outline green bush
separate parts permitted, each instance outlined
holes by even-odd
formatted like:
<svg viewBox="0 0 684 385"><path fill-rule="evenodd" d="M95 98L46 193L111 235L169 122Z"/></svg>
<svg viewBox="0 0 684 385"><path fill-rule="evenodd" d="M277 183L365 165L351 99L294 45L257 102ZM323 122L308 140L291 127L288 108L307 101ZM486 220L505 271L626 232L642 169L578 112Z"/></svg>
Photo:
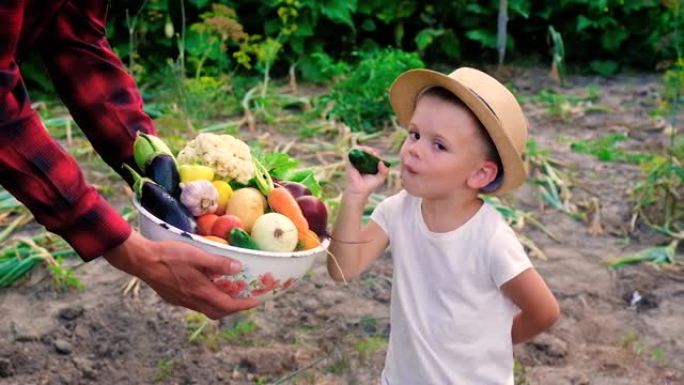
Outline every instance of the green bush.
<svg viewBox="0 0 684 385"><path fill-rule="evenodd" d="M329 118L338 119L346 124L354 131L374 132L382 129L384 125L388 122L393 114L388 99L388 90L394 79L399 75L409 69L425 67L423 63L416 53L410 53L395 49L383 49L360 53L360 60L345 79L334 85L330 93L321 97L319 101L323 106L332 103L332 108L329 113Z"/></svg>

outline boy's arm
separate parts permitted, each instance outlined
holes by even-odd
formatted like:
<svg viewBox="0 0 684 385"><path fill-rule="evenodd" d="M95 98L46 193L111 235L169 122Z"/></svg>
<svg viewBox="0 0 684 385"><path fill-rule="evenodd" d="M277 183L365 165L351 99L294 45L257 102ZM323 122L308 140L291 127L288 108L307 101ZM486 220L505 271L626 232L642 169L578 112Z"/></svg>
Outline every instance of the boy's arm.
<svg viewBox="0 0 684 385"><path fill-rule="evenodd" d="M336 281L349 280L359 275L367 268L369 264L377 258L387 246L388 238L382 229L373 220L369 221L368 225L362 228L362 217L366 200L365 196L344 193L338 216L334 225L327 263L328 274Z"/></svg>
<svg viewBox="0 0 684 385"><path fill-rule="evenodd" d="M389 170L383 162L379 162L377 174L360 174L347 160L346 165L346 187L342 197L341 205L333 229L327 264L328 273L335 281L342 281L356 277L364 271L367 266L381 254L388 244L388 237L380 227L372 220L362 229L362 219L365 204L370 194L381 186L389 174ZM364 147L364 150L377 155L372 148Z"/></svg>
<svg viewBox="0 0 684 385"><path fill-rule="evenodd" d="M502 292L517 305L520 311L514 318L512 329L512 340L514 344L523 342L530 339L549 328L555 323L559 316L560 312L559 306L555 298L542 278L535 269L531 268L526 270L502 285Z"/></svg>

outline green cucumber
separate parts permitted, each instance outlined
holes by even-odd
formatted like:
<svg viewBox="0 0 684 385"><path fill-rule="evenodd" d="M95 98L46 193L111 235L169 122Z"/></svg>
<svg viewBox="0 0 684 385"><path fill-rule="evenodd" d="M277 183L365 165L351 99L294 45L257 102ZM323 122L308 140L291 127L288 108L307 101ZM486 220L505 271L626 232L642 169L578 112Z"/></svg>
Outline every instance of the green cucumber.
<svg viewBox="0 0 684 385"><path fill-rule="evenodd" d="M256 244L248 233L242 229L235 226L229 233L230 245L243 248L257 250L259 249Z"/></svg>
<svg viewBox="0 0 684 385"><path fill-rule="evenodd" d="M348 156L351 163L361 174L378 174L378 165L381 159L361 149L357 148L354 148L348 151ZM390 163L386 161L382 160L383 163L388 167L390 167Z"/></svg>

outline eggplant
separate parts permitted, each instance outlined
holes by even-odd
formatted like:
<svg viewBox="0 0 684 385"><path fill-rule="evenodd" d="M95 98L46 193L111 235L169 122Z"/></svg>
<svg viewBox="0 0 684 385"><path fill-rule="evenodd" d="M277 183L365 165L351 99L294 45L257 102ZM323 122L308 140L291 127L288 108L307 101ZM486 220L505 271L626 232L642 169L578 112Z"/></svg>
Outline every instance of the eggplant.
<svg viewBox="0 0 684 385"><path fill-rule="evenodd" d="M179 198L181 191L179 184L181 182L175 160L172 156L166 154L162 154L154 157L152 161L145 167L145 175L161 186L175 198Z"/></svg>
<svg viewBox="0 0 684 385"><path fill-rule="evenodd" d="M149 134L138 132L135 140L133 144L133 153L135 162L140 170L145 170L146 166L158 155L163 154L174 156L169 148L159 137Z"/></svg>
<svg viewBox="0 0 684 385"><path fill-rule="evenodd" d="M125 163L124 166L132 174L134 181L133 189L140 204L153 215L159 219L185 232L192 233L197 233L197 225L191 213L175 198L164 188L150 179L141 176Z"/></svg>
<svg viewBox="0 0 684 385"><path fill-rule="evenodd" d="M180 179L176 161L171 151L168 147L161 139L156 136L139 132L133 145L134 159L139 170L143 171L146 176L166 189L170 194L176 198L180 197L180 189L179 185Z"/></svg>

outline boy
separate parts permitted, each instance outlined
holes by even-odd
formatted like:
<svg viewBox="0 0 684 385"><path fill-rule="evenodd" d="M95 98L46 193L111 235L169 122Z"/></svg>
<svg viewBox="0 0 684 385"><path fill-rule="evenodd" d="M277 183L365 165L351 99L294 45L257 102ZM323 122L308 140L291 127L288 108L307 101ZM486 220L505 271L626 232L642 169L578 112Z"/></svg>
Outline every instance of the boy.
<svg viewBox="0 0 684 385"><path fill-rule="evenodd" d="M333 230L330 250L340 264L339 270L332 259L328 258L328 272L334 280L357 277L390 245L394 268L391 301L391 331L382 384L509 384L514 384L512 345L529 339L550 327L559 316L559 308L554 296L531 264L513 231L498 212L479 198L480 193L503 194L524 183L526 172L523 153L527 137L527 122L514 96L494 78L472 68L460 68L448 76L429 70L411 70L398 77L390 89L390 101L400 123L408 129L408 136L400 151L402 190L379 204L366 227L361 227L363 209L368 196L383 183L389 171L380 161L378 174L364 176L347 164L347 186L343 195L341 209Z"/></svg>

